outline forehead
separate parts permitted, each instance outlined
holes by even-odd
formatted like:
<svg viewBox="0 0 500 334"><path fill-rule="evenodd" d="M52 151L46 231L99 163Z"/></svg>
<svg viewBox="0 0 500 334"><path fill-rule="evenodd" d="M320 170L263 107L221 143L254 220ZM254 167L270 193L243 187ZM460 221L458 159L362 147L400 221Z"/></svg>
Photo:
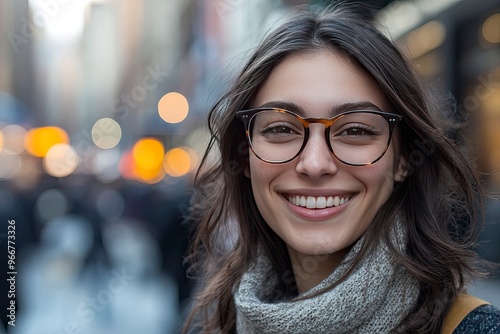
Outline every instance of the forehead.
<svg viewBox="0 0 500 334"><path fill-rule="evenodd" d="M352 60L338 52L322 49L304 53L300 53L289 55L274 69L258 91L253 100L252 107L258 107L271 102L290 103L301 107L309 117L324 116L338 105L357 103L370 103L385 111L390 111L390 104L377 83L368 73Z"/></svg>

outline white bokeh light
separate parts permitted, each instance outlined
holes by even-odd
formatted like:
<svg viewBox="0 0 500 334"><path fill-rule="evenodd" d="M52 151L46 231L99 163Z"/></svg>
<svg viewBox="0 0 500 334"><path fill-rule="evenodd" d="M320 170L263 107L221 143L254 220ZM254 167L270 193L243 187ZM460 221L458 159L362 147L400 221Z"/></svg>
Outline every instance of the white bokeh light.
<svg viewBox="0 0 500 334"><path fill-rule="evenodd" d="M43 161L45 171L50 175L57 177L64 177L70 175L76 168L78 164L79 159L77 154L74 148L67 144L56 144L50 148L45 157Z"/></svg>

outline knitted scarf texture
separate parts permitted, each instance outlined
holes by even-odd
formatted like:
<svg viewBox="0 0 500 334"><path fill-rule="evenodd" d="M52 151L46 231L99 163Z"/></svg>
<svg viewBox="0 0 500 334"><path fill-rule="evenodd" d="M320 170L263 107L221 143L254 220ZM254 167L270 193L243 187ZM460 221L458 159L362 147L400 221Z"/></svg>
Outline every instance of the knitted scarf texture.
<svg viewBox="0 0 500 334"><path fill-rule="evenodd" d="M307 299L299 300L277 300L271 296L280 296L276 288L280 276L274 271L269 258L262 251L249 270L244 274L240 283L233 293L237 312L237 330L238 334L261 333L279 334L292 333L334 333L338 334L375 333L379 334L400 332L399 323L410 313L418 298L418 284L402 267L395 262L385 245L379 245L375 251L366 255L361 262L345 281L328 291ZM309 296L333 284L345 273L356 254L360 251L363 239L362 237L352 248L338 267L324 280L319 285L300 295L300 297Z"/></svg>

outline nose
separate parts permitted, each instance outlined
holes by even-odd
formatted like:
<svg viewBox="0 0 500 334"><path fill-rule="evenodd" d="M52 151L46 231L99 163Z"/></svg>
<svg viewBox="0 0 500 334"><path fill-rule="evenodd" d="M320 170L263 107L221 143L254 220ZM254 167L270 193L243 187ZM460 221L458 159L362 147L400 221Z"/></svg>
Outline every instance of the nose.
<svg viewBox="0 0 500 334"><path fill-rule="evenodd" d="M305 175L313 179L318 179L324 175L334 175L337 171L337 163L339 163L332 154L325 139L324 132L324 126L320 124L311 124L309 130L310 131L308 140L305 147L298 157L299 160L296 167L296 171L300 174Z"/></svg>

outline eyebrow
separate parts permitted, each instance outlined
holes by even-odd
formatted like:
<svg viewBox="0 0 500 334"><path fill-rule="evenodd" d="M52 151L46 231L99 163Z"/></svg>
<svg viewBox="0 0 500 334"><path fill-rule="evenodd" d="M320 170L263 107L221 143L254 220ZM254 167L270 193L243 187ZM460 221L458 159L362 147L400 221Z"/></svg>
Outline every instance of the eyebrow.
<svg viewBox="0 0 500 334"><path fill-rule="evenodd" d="M330 114L332 117L341 113L349 111L360 110L377 110L381 111L382 109L373 103L368 101L359 101L353 102L345 103L333 106L330 111ZM267 102L260 106L260 108L277 108L286 110L291 111L301 116L305 117L305 110L301 107L293 102L277 101L271 101Z"/></svg>

